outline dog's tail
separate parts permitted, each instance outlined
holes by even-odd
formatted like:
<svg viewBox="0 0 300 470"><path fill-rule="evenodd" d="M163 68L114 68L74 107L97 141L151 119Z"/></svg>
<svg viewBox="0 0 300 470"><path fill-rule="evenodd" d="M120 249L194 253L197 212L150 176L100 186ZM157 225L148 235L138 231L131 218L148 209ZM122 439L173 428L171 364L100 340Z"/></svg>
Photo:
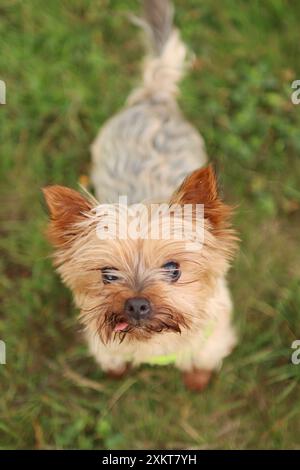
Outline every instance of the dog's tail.
<svg viewBox="0 0 300 470"><path fill-rule="evenodd" d="M142 19L135 20L144 30L148 39L149 45L149 52L144 64L143 71L143 82L141 87L133 91L129 98L130 105L148 98L160 100L163 99L174 99L178 91L177 85L183 76L187 65L187 49L185 45L182 41L178 30L173 27L173 15L174 11L172 3L168 0L143 0L144 14Z"/></svg>

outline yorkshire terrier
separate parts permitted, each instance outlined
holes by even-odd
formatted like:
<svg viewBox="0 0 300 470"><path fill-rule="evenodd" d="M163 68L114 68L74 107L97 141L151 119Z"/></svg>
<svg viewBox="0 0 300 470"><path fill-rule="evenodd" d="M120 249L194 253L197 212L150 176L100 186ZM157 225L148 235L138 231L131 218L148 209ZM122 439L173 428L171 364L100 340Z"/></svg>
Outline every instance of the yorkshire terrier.
<svg viewBox="0 0 300 470"><path fill-rule="evenodd" d="M92 159L91 177L97 200L93 197L62 186L49 186L43 189L50 214L49 238L55 249L55 265L65 284L72 290L90 350L103 370L113 376L122 376L130 365L151 364L164 365L172 363L183 372L184 382L189 389L201 390L207 385L213 372L219 369L223 359L231 352L236 342L236 335L231 320L232 306L225 278L236 247L236 237L231 225L232 209L219 198L215 174L211 166L205 166L207 160L203 140L195 128L184 119L176 103L177 85L185 72L189 55L178 31L173 26L173 9L169 0L143 0L144 12L142 19L136 20L143 29L148 40L149 52L144 63L142 84L129 95L126 107L103 126L91 147ZM132 210L139 202L148 209L155 203L164 203L164 207L192 207L190 225L183 238L178 216L173 210L160 212L161 217L136 216ZM127 224L126 237L111 229L112 215L118 215L114 228ZM129 206L126 214L117 203L120 197L126 196ZM154 222L158 225L159 236L151 236ZM161 236L167 224L169 228L169 236ZM129 230L133 223L140 230ZM200 215L196 209L199 205L203 209Z"/></svg>

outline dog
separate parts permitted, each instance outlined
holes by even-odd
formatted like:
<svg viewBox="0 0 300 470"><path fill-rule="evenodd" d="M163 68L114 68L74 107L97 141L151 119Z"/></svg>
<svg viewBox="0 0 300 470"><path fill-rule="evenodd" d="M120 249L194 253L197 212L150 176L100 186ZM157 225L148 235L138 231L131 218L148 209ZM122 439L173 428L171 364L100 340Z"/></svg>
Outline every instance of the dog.
<svg viewBox="0 0 300 470"><path fill-rule="evenodd" d="M144 64L141 85L131 93L124 108L105 123L91 146L92 160L91 179L96 197L61 186L47 186L43 190L50 215L48 236L54 247L54 263L63 281L72 291L90 351L102 369L111 376L120 377L131 367L143 364L162 365L172 364L182 371L185 385L190 389L200 391L206 387L214 371L219 369L223 359L231 352L236 343L236 333L231 321L232 305L226 281L226 275L236 250L237 238L232 225L232 208L223 202L218 191L216 177L212 166L208 165L203 139L192 125L185 120L177 105L178 84L185 73L189 60L189 53L173 23L173 5L167 0L143 0L143 18L137 20L148 40L148 52ZM125 230L126 236L105 236L99 228L113 232L108 226L113 214L118 216L115 228L125 224L125 228L137 220L131 209L140 203L145 208L162 203L167 207L192 207L190 229L185 237L178 236L178 214L163 212L163 217L154 217L159 230L164 229L168 218L171 237L140 236L151 231L154 220L139 216L140 237ZM124 195L130 211L121 210L116 202ZM201 218L196 210L197 205L203 208ZM198 223L198 230L190 230Z"/></svg>

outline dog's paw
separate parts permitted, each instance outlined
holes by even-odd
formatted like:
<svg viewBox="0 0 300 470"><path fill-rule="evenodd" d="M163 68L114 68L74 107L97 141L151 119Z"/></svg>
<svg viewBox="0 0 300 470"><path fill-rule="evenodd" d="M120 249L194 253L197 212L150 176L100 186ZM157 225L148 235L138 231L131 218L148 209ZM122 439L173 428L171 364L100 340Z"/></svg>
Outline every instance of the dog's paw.
<svg viewBox="0 0 300 470"><path fill-rule="evenodd" d="M126 376L130 369L130 365L129 364L125 364L122 368L119 369L109 370L106 371L107 377L117 380L121 379L125 376Z"/></svg>
<svg viewBox="0 0 300 470"><path fill-rule="evenodd" d="M187 389L194 391L200 392L204 390L207 386L211 379L213 372L210 370L200 369L194 368L190 371L186 372L183 373L183 380L185 385Z"/></svg>

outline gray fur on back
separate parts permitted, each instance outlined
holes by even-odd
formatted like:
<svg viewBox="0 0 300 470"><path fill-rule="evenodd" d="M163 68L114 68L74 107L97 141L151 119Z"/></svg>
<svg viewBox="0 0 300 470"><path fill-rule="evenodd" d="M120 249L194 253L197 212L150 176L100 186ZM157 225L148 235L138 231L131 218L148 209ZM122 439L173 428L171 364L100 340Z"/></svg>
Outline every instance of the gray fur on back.
<svg viewBox="0 0 300 470"><path fill-rule="evenodd" d="M206 160L203 141L195 129L182 118L176 107L175 103L159 103L143 102L126 109L109 120L100 132L92 147L93 161L94 165L92 174L93 182L99 202L117 202L119 195L127 195L129 203L134 203L152 200L167 201L188 173L203 165Z"/></svg>
<svg viewBox="0 0 300 470"><path fill-rule="evenodd" d="M141 86L131 94L127 107L108 121L100 131L91 148L93 165L91 176L98 202L118 202L118 196L127 195L129 204L147 201L168 201L187 174L204 165L206 161L206 156L203 140L195 128L184 119L176 103L177 83L185 71L186 49L176 29L166 36L166 29L157 39L156 44L162 44L162 38L167 39L161 51L148 58L144 66L144 77ZM152 18L150 27L154 36L158 34L159 25L165 29L170 17L159 19L158 14L165 13L170 16L170 3L166 0L159 0L169 8L161 8L152 14L148 7L157 5L157 0L145 2L146 19Z"/></svg>

